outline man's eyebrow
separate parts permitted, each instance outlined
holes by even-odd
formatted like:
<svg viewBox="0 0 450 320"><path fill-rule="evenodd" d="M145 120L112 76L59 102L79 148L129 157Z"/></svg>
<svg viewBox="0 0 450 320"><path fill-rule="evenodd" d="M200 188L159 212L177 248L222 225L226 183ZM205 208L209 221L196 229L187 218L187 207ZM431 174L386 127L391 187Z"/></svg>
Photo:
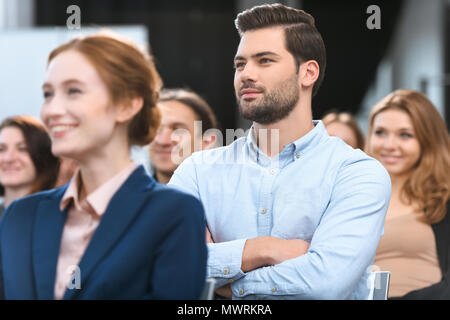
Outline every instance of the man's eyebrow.
<svg viewBox="0 0 450 320"><path fill-rule="evenodd" d="M273 52L267 51L263 51L265 52L260 52L255 54L250 57L255 58L268 55L272 55L280 57L279 56L279 55Z"/></svg>
<svg viewBox="0 0 450 320"><path fill-rule="evenodd" d="M273 52L267 51L262 51L264 52L259 52L255 54L252 55L251 58L255 58L263 56L271 55L275 56L280 57L279 55ZM234 60L247 60L242 56L236 56Z"/></svg>
<svg viewBox="0 0 450 320"><path fill-rule="evenodd" d="M177 126L184 127L188 128L188 125L186 123L182 122L172 122L171 124L170 122L170 126L174 127Z"/></svg>

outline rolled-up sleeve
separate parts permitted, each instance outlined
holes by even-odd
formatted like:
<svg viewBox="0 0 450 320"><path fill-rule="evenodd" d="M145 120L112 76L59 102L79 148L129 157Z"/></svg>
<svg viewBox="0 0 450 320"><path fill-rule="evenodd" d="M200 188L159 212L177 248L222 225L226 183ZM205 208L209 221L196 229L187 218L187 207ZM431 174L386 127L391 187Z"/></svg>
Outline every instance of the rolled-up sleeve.
<svg viewBox="0 0 450 320"><path fill-rule="evenodd" d="M344 165L339 170L335 179L331 199L313 236L308 252L300 257L285 261L277 265L257 269L247 273L244 277L231 285L234 299L259 299L263 298L278 299L348 299L352 298L365 299L369 292L369 288L355 297L354 293L369 267L373 262L379 240L383 232L383 226L391 192L391 186L390 179L385 169L376 161L372 159L365 159Z"/></svg>

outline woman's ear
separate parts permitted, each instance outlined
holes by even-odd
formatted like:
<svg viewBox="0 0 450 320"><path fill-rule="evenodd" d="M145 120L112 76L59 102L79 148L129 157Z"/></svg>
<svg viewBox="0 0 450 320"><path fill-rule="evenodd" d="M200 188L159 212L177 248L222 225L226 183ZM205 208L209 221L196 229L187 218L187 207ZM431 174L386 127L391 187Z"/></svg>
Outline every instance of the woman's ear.
<svg viewBox="0 0 450 320"><path fill-rule="evenodd" d="M131 120L136 114L140 112L143 107L143 98L141 97L136 97L130 99L123 103L120 103L117 107L116 119L119 123L123 123Z"/></svg>

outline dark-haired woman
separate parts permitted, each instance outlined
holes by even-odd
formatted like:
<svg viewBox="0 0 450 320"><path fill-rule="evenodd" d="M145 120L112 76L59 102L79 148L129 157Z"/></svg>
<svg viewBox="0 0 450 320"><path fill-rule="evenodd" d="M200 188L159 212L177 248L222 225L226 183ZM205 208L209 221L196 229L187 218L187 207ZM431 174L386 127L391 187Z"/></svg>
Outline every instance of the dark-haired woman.
<svg viewBox="0 0 450 320"><path fill-rule="evenodd" d="M22 197L41 191L53 188L55 184L59 166L59 160L51 153L51 140L40 120L30 116L16 116L4 119L0 124L0 194L3 198L3 202L0 206L0 217L4 210L13 201Z"/></svg>

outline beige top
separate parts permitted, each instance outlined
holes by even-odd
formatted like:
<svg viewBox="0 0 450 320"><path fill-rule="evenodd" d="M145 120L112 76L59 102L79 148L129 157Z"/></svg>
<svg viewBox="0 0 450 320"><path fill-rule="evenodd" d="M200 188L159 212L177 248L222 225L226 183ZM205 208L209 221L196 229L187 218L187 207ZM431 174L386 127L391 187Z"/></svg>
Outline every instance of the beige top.
<svg viewBox="0 0 450 320"><path fill-rule="evenodd" d="M138 166L133 162L130 165L118 173L90 194L83 201L79 202L80 178L80 172L78 168L75 173L61 201L60 206L62 212L67 205L71 204L63 231L58 261L54 293L54 298L58 300L63 298L68 284L72 279L72 275L81 259L92 237L100 222L102 216L106 210L109 203L113 196Z"/></svg>
<svg viewBox="0 0 450 320"><path fill-rule="evenodd" d="M437 254L436 243L432 227L428 224L419 220L421 215L417 213L411 212L391 217L387 216L385 221L384 232L377 249L374 265L379 267L381 271L391 271L389 291L389 297L395 297L402 296L411 291L431 285L441 280L441 271L439 265Z"/></svg>

